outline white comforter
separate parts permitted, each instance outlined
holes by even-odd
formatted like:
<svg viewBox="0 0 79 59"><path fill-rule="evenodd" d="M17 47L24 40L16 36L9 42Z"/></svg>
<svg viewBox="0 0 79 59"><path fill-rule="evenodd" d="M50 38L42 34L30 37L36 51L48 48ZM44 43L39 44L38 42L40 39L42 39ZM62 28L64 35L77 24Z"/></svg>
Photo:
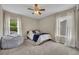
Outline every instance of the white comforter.
<svg viewBox="0 0 79 59"><path fill-rule="evenodd" d="M47 40L52 39L50 34L43 34L45 35L40 35L40 37L39 37L37 42L42 43L42 42Z"/></svg>
<svg viewBox="0 0 79 59"><path fill-rule="evenodd" d="M36 43L39 44L47 40L52 39L50 34L42 34L44 35L40 35ZM30 32L29 33L27 36L32 40L33 40L34 33Z"/></svg>

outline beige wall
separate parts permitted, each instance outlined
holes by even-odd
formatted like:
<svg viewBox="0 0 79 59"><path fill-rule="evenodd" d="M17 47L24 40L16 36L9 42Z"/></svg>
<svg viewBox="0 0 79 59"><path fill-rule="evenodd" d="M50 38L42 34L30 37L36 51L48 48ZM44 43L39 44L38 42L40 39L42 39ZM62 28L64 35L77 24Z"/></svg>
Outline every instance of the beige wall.
<svg viewBox="0 0 79 59"><path fill-rule="evenodd" d="M1 4L0 6L0 35L3 35L3 10L2 12Z"/></svg>
<svg viewBox="0 0 79 59"><path fill-rule="evenodd" d="M22 16L22 23L21 21L22 25L22 31L23 35L26 35L26 32L30 30L34 30L39 28L39 26L37 25L39 25L37 20L31 18L25 17L27 16Z"/></svg>
<svg viewBox="0 0 79 59"><path fill-rule="evenodd" d="M76 29L77 33L77 37L76 44L76 48L78 48L79 50L79 5L75 7L77 8L76 11L76 18L77 30Z"/></svg>
<svg viewBox="0 0 79 59"><path fill-rule="evenodd" d="M56 23L56 21L55 17L56 19L55 15L50 15L52 16L49 16L45 18L40 20L39 25L41 31L46 33L50 33L52 36L53 39L55 36L55 29L56 25L55 27Z"/></svg>

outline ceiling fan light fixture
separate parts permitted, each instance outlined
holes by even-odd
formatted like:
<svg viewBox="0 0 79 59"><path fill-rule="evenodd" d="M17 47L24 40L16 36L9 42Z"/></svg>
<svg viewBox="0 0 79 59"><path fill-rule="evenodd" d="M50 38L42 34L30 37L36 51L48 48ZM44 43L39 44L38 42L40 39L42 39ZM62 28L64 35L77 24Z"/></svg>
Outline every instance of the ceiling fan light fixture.
<svg viewBox="0 0 79 59"><path fill-rule="evenodd" d="M39 11L35 11L33 12L37 15L39 15Z"/></svg>
<svg viewBox="0 0 79 59"><path fill-rule="evenodd" d="M31 14L41 15L42 14L41 11L45 11L45 9L41 9L39 5L38 4L34 4L33 7L34 8L29 8L27 9L35 11Z"/></svg>
<svg viewBox="0 0 79 59"><path fill-rule="evenodd" d="M34 11L35 14L38 14L38 11Z"/></svg>

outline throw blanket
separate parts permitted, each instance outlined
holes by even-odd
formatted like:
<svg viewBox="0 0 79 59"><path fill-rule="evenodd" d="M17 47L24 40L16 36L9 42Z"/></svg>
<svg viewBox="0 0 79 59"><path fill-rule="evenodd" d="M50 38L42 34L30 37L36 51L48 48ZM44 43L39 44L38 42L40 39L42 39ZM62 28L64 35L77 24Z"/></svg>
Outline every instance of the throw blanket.
<svg viewBox="0 0 79 59"><path fill-rule="evenodd" d="M33 37L33 41L37 42L38 39L40 35L34 35Z"/></svg>
<svg viewBox="0 0 79 59"><path fill-rule="evenodd" d="M39 35L44 35L49 33L42 33L40 34L35 34L33 37L33 41L37 42L39 37L41 36Z"/></svg>

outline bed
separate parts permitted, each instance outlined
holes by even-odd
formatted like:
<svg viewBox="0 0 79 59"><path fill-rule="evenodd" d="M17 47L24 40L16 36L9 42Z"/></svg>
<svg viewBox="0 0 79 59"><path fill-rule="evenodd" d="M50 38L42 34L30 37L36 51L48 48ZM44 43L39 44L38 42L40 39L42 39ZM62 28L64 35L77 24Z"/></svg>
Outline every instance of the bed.
<svg viewBox="0 0 79 59"><path fill-rule="evenodd" d="M32 42L33 43L36 45L38 45L44 42L52 39L50 34L48 33L42 33L38 30L34 30L30 31L27 31L27 39L30 39Z"/></svg>

